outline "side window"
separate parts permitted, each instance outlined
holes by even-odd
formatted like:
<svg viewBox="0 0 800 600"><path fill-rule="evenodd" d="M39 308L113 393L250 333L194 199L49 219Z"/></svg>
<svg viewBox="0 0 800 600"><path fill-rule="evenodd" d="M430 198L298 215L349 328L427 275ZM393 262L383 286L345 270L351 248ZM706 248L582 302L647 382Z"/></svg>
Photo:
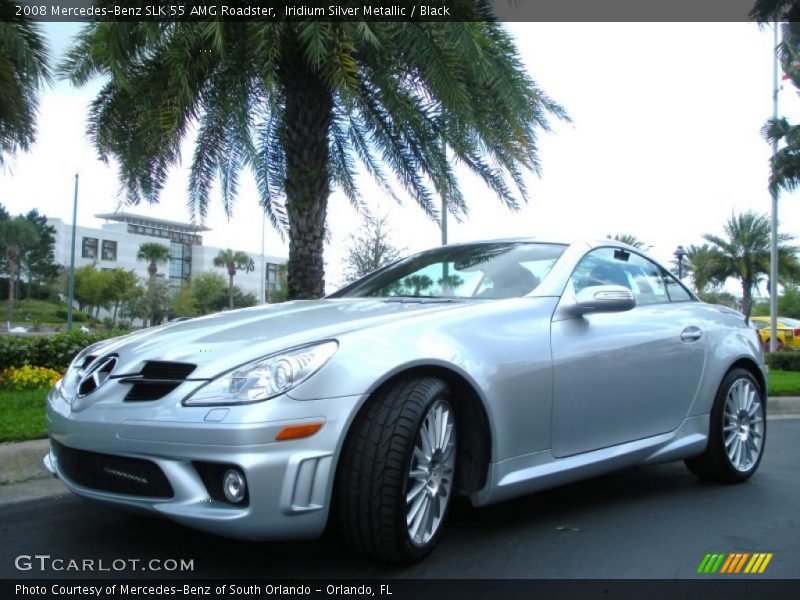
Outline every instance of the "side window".
<svg viewBox="0 0 800 600"><path fill-rule="evenodd" d="M627 270L627 261L633 256L629 253L611 248L600 248L590 252L579 262L572 275L570 281L576 294L588 286L611 285L619 285L633 290L632 282Z"/></svg>
<svg viewBox="0 0 800 600"><path fill-rule="evenodd" d="M632 254L629 260L629 270L634 283L633 291L638 305L648 305L668 302L669 300L665 284L660 272L661 270L657 265L639 255Z"/></svg>
<svg viewBox="0 0 800 600"><path fill-rule="evenodd" d="M693 299L683 286L668 272L662 269L662 276L665 282L670 301L675 302L681 302L690 301Z"/></svg>

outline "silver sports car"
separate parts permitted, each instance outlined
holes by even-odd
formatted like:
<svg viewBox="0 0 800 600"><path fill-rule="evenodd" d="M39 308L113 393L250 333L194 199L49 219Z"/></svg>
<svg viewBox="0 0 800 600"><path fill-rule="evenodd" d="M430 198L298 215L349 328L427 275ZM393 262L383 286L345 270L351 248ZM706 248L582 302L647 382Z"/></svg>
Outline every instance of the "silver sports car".
<svg viewBox="0 0 800 600"><path fill-rule="evenodd" d="M516 239L445 246L412 256L376 271L320 301L297 301L221 313L147 329L84 349L48 395L47 412L52 447L44 463L78 496L157 514L219 535L258 539L308 538L320 535L331 518L351 548L383 561L408 562L424 557L438 541L454 494L466 495L474 505L485 505L626 466L683 459L694 475L723 482L743 482L757 470L764 449L766 373L757 334L735 310L701 302L661 265L634 248L610 241L563 243Z"/></svg>

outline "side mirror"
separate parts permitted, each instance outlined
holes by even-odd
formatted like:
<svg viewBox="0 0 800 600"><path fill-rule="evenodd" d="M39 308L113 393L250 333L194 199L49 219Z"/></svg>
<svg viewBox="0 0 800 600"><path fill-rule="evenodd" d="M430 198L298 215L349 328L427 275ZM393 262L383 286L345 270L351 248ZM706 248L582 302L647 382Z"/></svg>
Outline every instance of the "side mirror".
<svg viewBox="0 0 800 600"><path fill-rule="evenodd" d="M567 308L568 313L578 316L594 313L621 312L633 309L637 305L634 295L628 288L618 285L587 286L575 295L575 303Z"/></svg>

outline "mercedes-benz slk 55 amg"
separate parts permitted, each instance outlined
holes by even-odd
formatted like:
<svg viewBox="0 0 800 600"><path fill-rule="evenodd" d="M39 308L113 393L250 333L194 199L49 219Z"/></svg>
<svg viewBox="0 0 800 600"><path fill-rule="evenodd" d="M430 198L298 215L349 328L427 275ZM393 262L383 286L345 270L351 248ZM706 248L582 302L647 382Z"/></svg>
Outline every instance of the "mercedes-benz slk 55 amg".
<svg viewBox="0 0 800 600"><path fill-rule="evenodd" d="M334 518L348 546L381 560L403 562L420 559L436 545L454 495L466 495L474 505L484 505L631 465L684 460L694 475L723 482L742 482L756 471L764 450L766 373L757 334L735 310L701 302L661 264L633 248L612 241L563 243L516 239L445 246L418 254L378 270L321 300L289 302L225 312L143 330L96 344L81 351L47 398L51 449L44 463L76 494L100 502L160 514L183 524L225 536L272 540L317 537Z"/></svg>

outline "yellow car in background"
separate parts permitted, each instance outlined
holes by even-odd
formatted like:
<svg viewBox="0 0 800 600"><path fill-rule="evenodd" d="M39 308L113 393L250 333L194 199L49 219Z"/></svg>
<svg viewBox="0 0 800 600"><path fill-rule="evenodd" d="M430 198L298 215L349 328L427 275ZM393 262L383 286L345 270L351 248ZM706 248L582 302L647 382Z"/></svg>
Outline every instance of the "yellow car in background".
<svg viewBox="0 0 800 600"><path fill-rule="evenodd" d="M800 348L800 320L790 318L778 317L777 322L777 350L781 350L785 348L795 349ZM769 347L770 333L770 316L750 317L751 324L758 331L764 350L768 351Z"/></svg>

